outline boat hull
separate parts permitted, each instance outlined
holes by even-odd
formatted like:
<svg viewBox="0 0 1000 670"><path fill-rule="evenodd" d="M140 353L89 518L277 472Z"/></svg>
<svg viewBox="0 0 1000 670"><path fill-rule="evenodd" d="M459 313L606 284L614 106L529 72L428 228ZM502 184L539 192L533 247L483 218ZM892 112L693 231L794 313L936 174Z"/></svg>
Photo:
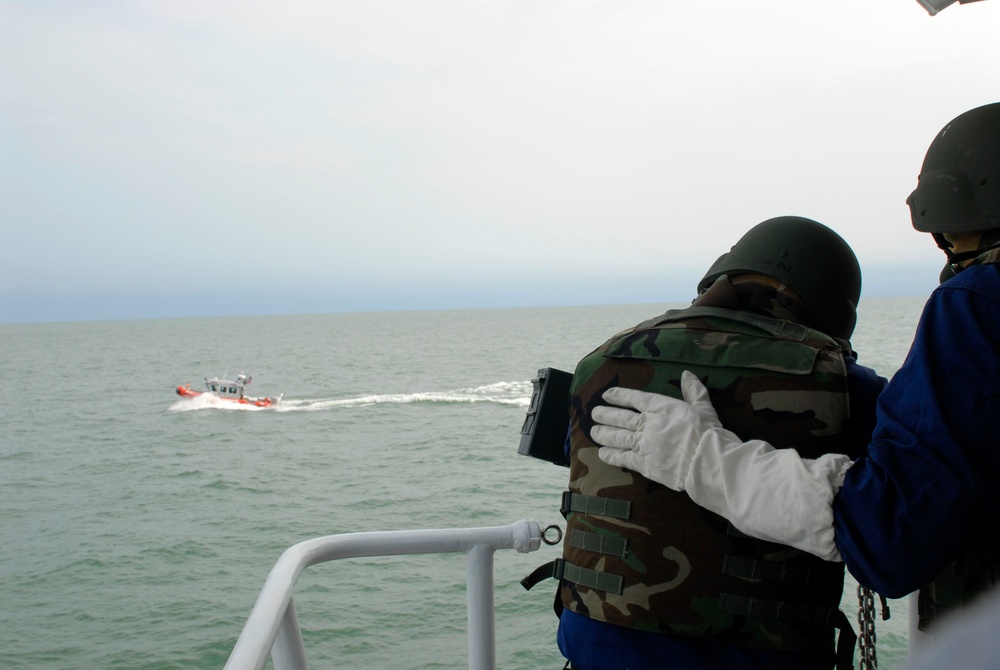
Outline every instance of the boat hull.
<svg viewBox="0 0 1000 670"><path fill-rule="evenodd" d="M186 398L194 398L203 395L208 395L223 401L260 407L269 407L275 403L271 398L267 397L254 398L250 397L230 398L222 396L216 393L196 391L187 386L178 386L176 390L177 395Z"/></svg>

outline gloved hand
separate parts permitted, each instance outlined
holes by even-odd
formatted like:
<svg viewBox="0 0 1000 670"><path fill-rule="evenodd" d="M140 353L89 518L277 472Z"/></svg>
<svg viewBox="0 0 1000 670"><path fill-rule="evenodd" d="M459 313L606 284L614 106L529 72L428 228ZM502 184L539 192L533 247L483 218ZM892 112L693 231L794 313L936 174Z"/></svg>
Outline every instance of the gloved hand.
<svg viewBox="0 0 1000 670"><path fill-rule="evenodd" d="M723 429L705 388L693 373L684 370L681 380L681 389L684 400L679 400L663 395L619 387L610 388L602 396L605 401L618 407L600 406L593 409L592 416L596 424L591 431L592 440L603 446L599 451L600 459L610 465L631 469L676 491L684 491L692 456L705 433L710 430L718 430L737 443L741 442L734 434Z"/></svg>
<svg viewBox="0 0 1000 670"><path fill-rule="evenodd" d="M686 493L697 504L728 519L735 527L748 535L795 547L829 561L842 560L834 541L832 502L852 461L845 455L829 454L817 459L802 459L794 449L776 449L760 439L743 443L736 435L721 426L706 389L692 372L684 371L681 381L683 401L645 392L619 388L608 389L602 397L627 408L594 408L593 417L598 424L591 431L591 437L602 446L597 455L607 464L631 469L649 479Z"/></svg>

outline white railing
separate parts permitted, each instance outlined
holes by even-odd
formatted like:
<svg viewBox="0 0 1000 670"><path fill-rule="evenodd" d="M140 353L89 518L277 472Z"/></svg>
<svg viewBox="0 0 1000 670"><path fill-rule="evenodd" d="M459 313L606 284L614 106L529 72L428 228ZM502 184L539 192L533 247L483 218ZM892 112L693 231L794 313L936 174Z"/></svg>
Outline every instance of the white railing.
<svg viewBox="0 0 1000 670"><path fill-rule="evenodd" d="M470 670L496 670L493 577L493 553L499 549L513 549L525 553L538 550L544 533L536 521L521 520L507 526L455 529L367 532L328 536L304 541L289 548L281 555L268 575L255 604L225 666L226 670L262 669L270 653L275 670L307 670L305 651L292 596L296 580L305 568L315 564L344 558L437 553L465 553L468 615L468 649Z"/></svg>

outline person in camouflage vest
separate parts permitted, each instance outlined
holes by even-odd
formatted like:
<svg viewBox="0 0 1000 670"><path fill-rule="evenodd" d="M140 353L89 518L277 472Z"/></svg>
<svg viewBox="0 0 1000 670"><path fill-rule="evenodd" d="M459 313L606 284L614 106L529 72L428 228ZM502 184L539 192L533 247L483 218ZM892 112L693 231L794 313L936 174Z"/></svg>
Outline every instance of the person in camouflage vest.
<svg viewBox="0 0 1000 670"><path fill-rule="evenodd" d="M562 503L567 522L563 558L555 563L562 611L558 636L560 648L575 670L668 668L766 668L829 669L839 662L834 648L835 630L841 629L840 667L850 667L854 636L838 605L843 591L844 569L789 547L750 538L690 499L635 472L603 463L590 433L612 386L680 396L680 373L691 369L706 385L724 424L745 439L765 439L811 458L830 453L855 455L867 444L874 421L874 401L886 381L856 363L848 340L854 329L861 279L857 261L849 246L827 226L799 217L781 217L758 224L711 267L698 286L700 294L690 308L671 311L617 334L578 363L571 387L569 454L570 482Z"/></svg>
<svg viewBox="0 0 1000 670"><path fill-rule="evenodd" d="M699 505L721 515L751 535L795 546L829 561L843 561L859 583L889 597L901 597L919 588L919 627L927 631L944 614L962 607L995 586L1000 572L1000 352L1000 102L968 110L945 125L927 150L915 190L907 197L913 228L930 234L948 258L939 284L924 306L909 354L878 401L877 424L871 441L860 458L831 454L814 460L801 459L792 451L746 440L721 428L703 385L691 374L682 383L683 402L658 394L632 394L591 431L603 462L627 467L677 491L684 491ZM777 487L800 500L796 508L780 510L773 499L755 494L761 485Z"/></svg>

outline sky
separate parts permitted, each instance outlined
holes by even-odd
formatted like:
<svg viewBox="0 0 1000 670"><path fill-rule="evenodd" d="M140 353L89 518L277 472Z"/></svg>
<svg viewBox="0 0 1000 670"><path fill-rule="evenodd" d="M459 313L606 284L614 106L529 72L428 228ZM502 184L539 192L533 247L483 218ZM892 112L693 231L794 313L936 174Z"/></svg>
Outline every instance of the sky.
<svg viewBox="0 0 1000 670"><path fill-rule="evenodd" d="M913 0L336 0L0 0L0 323L688 301L705 269L752 225L789 213L818 220L837 230L855 249L864 271L864 296L928 294L944 259L928 237L911 230L905 199L914 187L926 147L944 124L965 110L1000 99L1000 0L950 6L933 18Z"/></svg>

